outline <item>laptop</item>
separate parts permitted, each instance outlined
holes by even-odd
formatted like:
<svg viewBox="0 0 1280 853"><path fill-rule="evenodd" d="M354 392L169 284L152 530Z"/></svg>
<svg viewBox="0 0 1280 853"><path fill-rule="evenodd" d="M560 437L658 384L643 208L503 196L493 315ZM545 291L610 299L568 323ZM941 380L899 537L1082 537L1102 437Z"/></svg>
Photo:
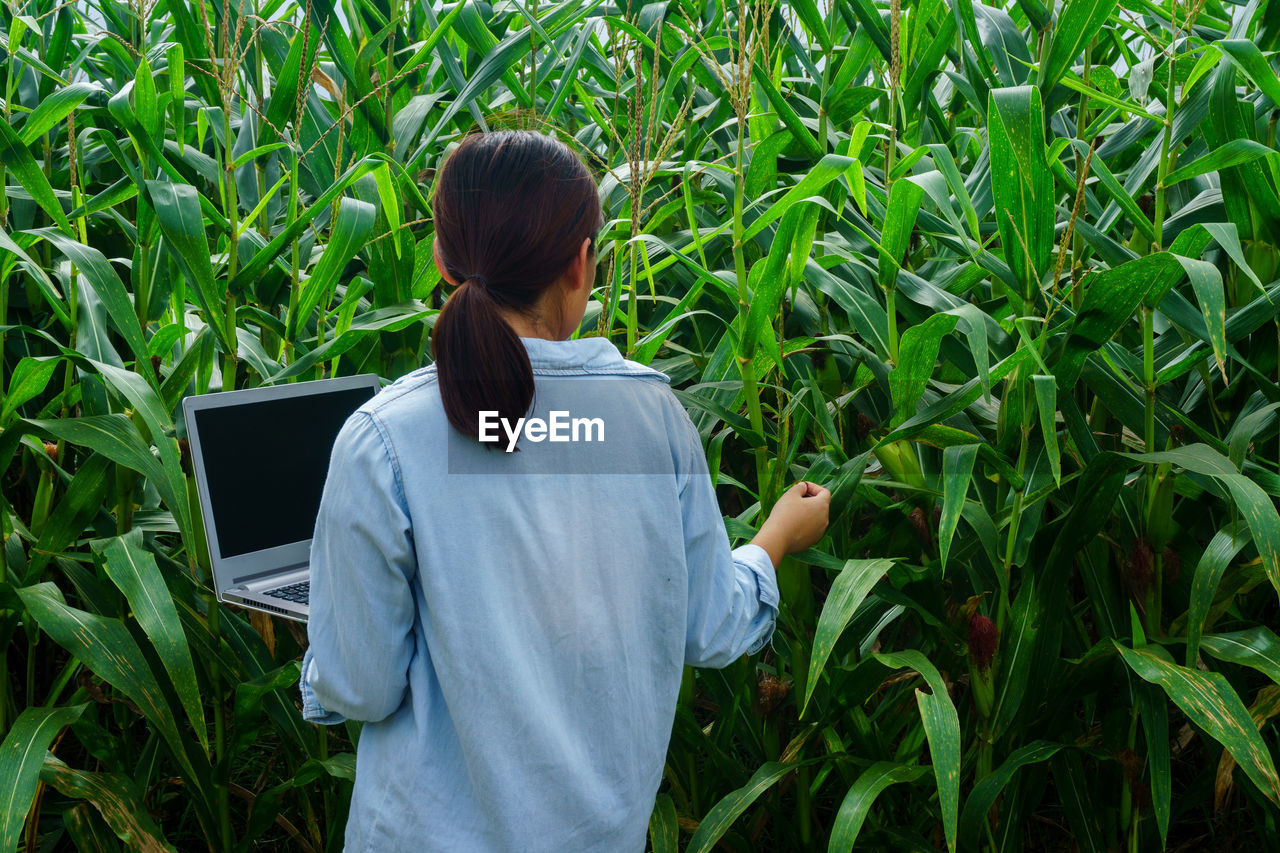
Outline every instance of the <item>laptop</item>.
<svg viewBox="0 0 1280 853"><path fill-rule="evenodd" d="M381 388L376 374L351 376L191 396L183 399L183 412L218 600L305 622L309 612L310 548L334 439L350 415Z"/></svg>

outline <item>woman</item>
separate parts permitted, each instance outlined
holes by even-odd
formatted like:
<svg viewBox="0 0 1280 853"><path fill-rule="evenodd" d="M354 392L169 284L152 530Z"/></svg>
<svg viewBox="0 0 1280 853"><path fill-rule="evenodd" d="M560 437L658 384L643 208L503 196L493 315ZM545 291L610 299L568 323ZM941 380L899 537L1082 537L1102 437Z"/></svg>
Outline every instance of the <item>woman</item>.
<svg viewBox="0 0 1280 853"><path fill-rule="evenodd" d="M436 264L455 289L433 326L434 364L399 378L353 414L336 439L314 535L308 648L300 682L306 719L327 724L363 719L346 841L347 851L641 851L663 768L683 665L721 667L762 647L772 634L778 598L774 568L784 555L813 545L826 527L829 491L799 482L784 494L752 543L731 552L698 433L660 372L628 360L605 338L567 339L581 321L594 278L594 242L602 220L595 182L570 148L533 132L499 132L467 137L443 165L433 199ZM556 414L590 424L562 442L529 426L536 419L555 424ZM495 424L505 423L498 442L480 440Z"/></svg>

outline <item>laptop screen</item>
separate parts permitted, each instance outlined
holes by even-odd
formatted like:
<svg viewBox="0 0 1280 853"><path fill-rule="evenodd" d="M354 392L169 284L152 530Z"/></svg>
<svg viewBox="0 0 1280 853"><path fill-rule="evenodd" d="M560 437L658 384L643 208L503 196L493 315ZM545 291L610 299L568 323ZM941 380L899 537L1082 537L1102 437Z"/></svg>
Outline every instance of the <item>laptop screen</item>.
<svg viewBox="0 0 1280 853"><path fill-rule="evenodd" d="M333 442L347 418L376 392L373 388L365 387L204 409L195 412L219 548L222 559L312 539Z"/></svg>

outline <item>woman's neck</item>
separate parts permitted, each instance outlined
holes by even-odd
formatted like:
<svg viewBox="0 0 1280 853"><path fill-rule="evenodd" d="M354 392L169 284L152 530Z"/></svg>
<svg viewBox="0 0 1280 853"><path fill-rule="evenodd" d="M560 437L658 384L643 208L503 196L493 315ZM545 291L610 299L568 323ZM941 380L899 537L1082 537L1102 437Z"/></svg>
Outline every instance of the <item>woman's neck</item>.
<svg viewBox="0 0 1280 853"><path fill-rule="evenodd" d="M520 337L539 338L555 341L562 340L562 337L543 320L541 311L531 316L521 313L500 308L500 312L503 318Z"/></svg>

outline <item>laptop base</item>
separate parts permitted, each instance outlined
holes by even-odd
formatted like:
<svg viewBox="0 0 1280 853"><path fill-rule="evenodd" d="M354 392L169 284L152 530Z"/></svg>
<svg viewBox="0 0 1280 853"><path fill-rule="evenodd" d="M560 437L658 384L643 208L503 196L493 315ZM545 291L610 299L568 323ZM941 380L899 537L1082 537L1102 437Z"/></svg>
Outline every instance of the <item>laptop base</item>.
<svg viewBox="0 0 1280 853"><path fill-rule="evenodd" d="M302 622L306 623L309 613L309 605L305 603L295 602L270 596L260 591L252 591L243 587L239 587L225 592L219 596L220 600Z"/></svg>

